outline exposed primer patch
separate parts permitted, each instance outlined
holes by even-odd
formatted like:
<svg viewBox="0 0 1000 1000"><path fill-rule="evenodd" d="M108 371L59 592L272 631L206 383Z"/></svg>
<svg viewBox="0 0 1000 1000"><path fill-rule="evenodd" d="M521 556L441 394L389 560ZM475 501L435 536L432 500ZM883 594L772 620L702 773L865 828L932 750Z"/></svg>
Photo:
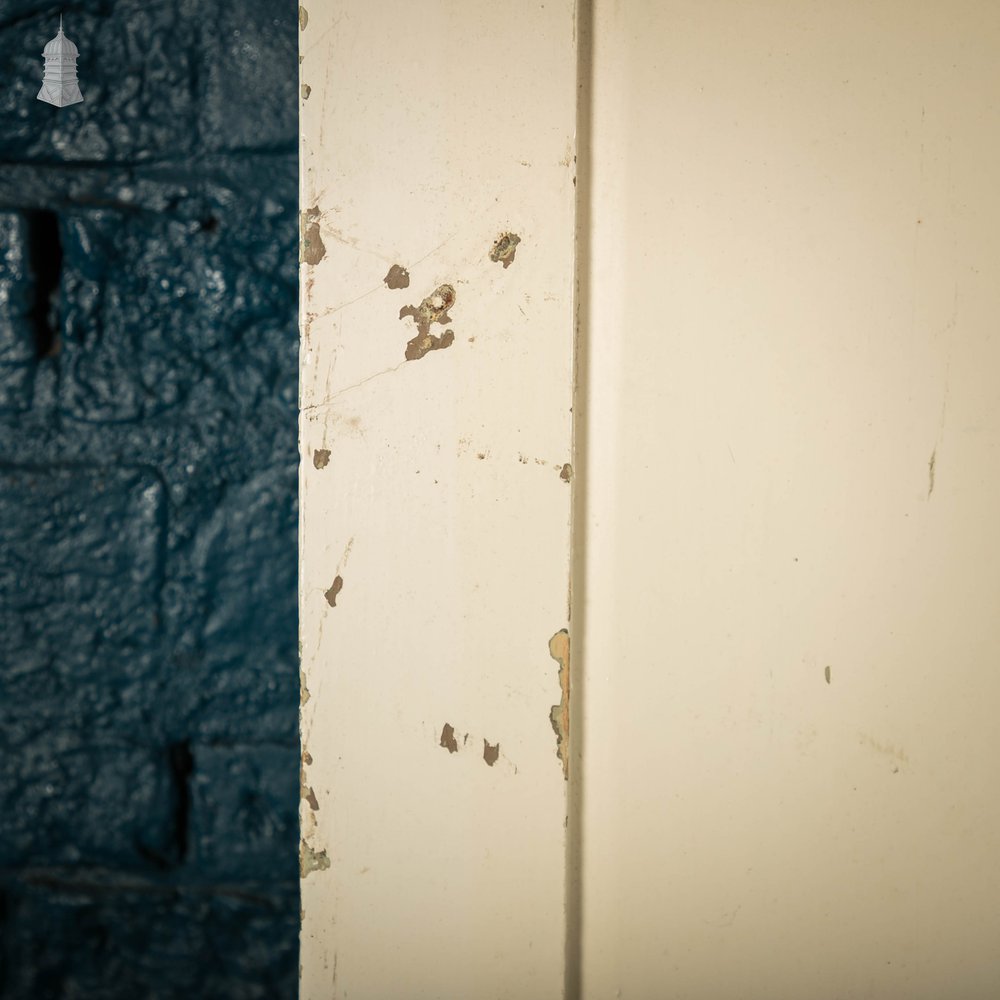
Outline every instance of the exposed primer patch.
<svg viewBox="0 0 1000 1000"><path fill-rule="evenodd" d="M317 798L313 789L307 782L305 768L306 764L305 755L303 755L302 763L300 766L300 797L307 802L313 811L318 811L320 807Z"/></svg>
<svg viewBox="0 0 1000 1000"><path fill-rule="evenodd" d="M307 84L301 84L301 96L303 100L307 100L311 93L311 86Z"/></svg>
<svg viewBox="0 0 1000 1000"><path fill-rule="evenodd" d="M316 851L303 839L300 843L300 876L303 880L312 872L330 869L330 861L326 850Z"/></svg>
<svg viewBox="0 0 1000 1000"><path fill-rule="evenodd" d="M336 600L343 586L343 578L337 574L330 588L326 591L324 595L328 603L332 607L336 607Z"/></svg>
<svg viewBox="0 0 1000 1000"><path fill-rule="evenodd" d="M522 241L517 234L506 232L498 237L489 253L489 259L494 262L502 263L503 268L506 269L514 262L517 245Z"/></svg>
<svg viewBox="0 0 1000 1000"><path fill-rule="evenodd" d="M383 280L387 287L392 290L403 289L409 287L410 281L409 273L407 269L398 264L393 264L390 268Z"/></svg>
<svg viewBox="0 0 1000 1000"><path fill-rule="evenodd" d="M313 461L314 467L318 470L326 468L329 463L331 453L329 449L315 449L313 453Z"/></svg>
<svg viewBox="0 0 1000 1000"><path fill-rule="evenodd" d="M559 680L561 692L561 701L551 707L549 718L557 739L557 755L562 763L565 780L569 775L569 723L570 687L570 639L568 630L562 629L549 640L549 653L559 665Z"/></svg>
<svg viewBox="0 0 1000 1000"><path fill-rule="evenodd" d="M935 482L936 448L933 451L928 463L928 475L929 479L928 492L928 500L933 493Z"/></svg>
<svg viewBox="0 0 1000 1000"><path fill-rule="evenodd" d="M491 767L495 764L499 757L500 744L491 745L485 738L484 742L483 758L487 765Z"/></svg>
<svg viewBox="0 0 1000 1000"><path fill-rule="evenodd" d="M326 249L320 234L319 222L320 212L319 208L315 206L300 212L300 261L312 265L318 264L325 255Z"/></svg>
<svg viewBox="0 0 1000 1000"><path fill-rule="evenodd" d="M824 670L824 674L825 680L828 685L831 683L831 669L830 665L826 665Z"/></svg>
<svg viewBox="0 0 1000 1000"><path fill-rule="evenodd" d="M570 482L572 477L572 467L570 463L565 463L561 468L559 474L561 479L565 482Z"/></svg>
<svg viewBox="0 0 1000 1000"><path fill-rule="evenodd" d="M442 730L440 740L440 746L447 749L450 753L454 753L458 751L458 745L454 729L450 724L445 723Z"/></svg>
<svg viewBox="0 0 1000 1000"><path fill-rule="evenodd" d="M308 23L308 13L305 7L301 5L298 8L298 17L300 30L304 30Z"/></svg>
<svg viewBox="0 0 1000 1000"><path fill-rule="evenodd" d="M455 304L456 294L454 287L448 284L442 284L430 295L423 299L419 306L408 305L403 307L399 313L400 320L410 316L415 321L418 333L407 343L405 354L406 360L419 360L431 351L447 348L454 342L454 331L448 330L438 336L430 333L430 327L434 324L444 325L452 321L448 311Z"/></svg>

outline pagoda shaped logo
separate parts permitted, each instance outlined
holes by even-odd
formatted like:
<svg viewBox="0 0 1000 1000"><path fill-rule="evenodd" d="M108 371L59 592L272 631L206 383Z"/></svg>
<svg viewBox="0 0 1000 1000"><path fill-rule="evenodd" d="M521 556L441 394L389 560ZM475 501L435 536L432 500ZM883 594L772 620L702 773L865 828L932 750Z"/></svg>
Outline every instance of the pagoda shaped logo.
<svg viewBox="0 0 1000 1000"><path fill-rule="evenodd" d="M76 67L78 52L76 45L63 35L62 18L61 14L58 34L46 44L43 51L44 61L44 72L42 86L37 96L38 100L46 102L58 107L63 107L84 101L78 84Z"/></svg>

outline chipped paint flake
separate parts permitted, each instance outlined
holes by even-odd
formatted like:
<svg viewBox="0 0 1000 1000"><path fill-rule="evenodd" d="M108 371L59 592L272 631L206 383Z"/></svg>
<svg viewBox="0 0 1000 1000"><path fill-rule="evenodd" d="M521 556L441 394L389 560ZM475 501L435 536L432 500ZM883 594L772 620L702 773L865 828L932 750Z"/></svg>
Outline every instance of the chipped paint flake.
<svg viewBox="0 0 1000 1000"><path fill-rule="evenodd" d="M307 10L301 4L298 8L298 17L300 30L304 30L308 23L309 16Z"/></svg>
<svg viewBox="0 0 1000 1000"><path fill-rule="evenodd" d="M491 745L485 738L483 741L484 747L483 754L483 758L487 765L491 767L495 764L499 757L500 744Z"/></svg>
<svg viewBox="0 0 1000 1000"><path fill-rule="evenodd" d="M458 751L458 745L454 729L450 724L445 723L441 733L439 745L449 751L449 753L454 753Z"/></svg>
<svg viewBox="0 0 1000 1000"><path fill-rule="evenodd" d="M327 602L331 607L336 607L336 600L343 586L343 578L337 574L330 588L326 591L324 595Z"/></svg>
<svg viewBox="0 0 1000 1000"><path fill-rule="evenodd" d="M303 100L307 100L311 93L311 86L307 84L301 84L301 96Z"/></svg>
<svg viewBox="0 0 1000 1000"><path fill-rule="evenodd" d="M313 462L315 469L320 470L326 468L329 463L331 453L329 449L315 449L313 453Z"/></svg>
<svg viewBox="0 0 1000 1000"><path fill-rule="evenodd" d="M311 696L307 685L305 672L300 669L300 705L303 706L307 704Z"/></svg>
<svg viewBox="0 0 1000 1000"><path fill-rule="evenodd" d="M398 264L393 264L390 268L383 280L387 287L391 290L405 289L409 287L410 277L408 270L404 267Z"/></svg>
<svg viewBox="0 0 1000 1000"><path fill-rule="evenodd" d="M300 262L312 265L318 264L325 255L326 249L320 234L319 220L320 214L319 208L314 206L300 212Z"/></svg>
<svg viewBox="0 0 1000 1000"><path fill-rule="evenodd" d="M568 630L562 629L549 639L549 653L559 665L559 680L561 692L560 702L552 706L549 716L551 724L557 739L557 754L563 766L564 778L568 780L569 772L569 731L570 719L569 715L570 695L570 639Z"/></svg>
<svg viewBox="0 0 1000 1000"><path fill-rule="evenodd" d="M447 348L455 341L454 332L449 329L440 335L431 334L430 329L431 325L438 324L443 326L452 321L448 311L455 304L456 294L454 287L448 284L442 284L430 295L424 298L419 306L407 305L400 310L399 315L400 320L409 317L413 319L417 327L417 334L406 344L405 357L408 361L419 360L431 351Z"/></svg>
<svg viewBox="0 0 1000 1000"><path fill-rule="evenodd" d="M510 232L505 232L498 237L489 253L489 259L494 262L501 263L505 270L514 262L517 247L521 240L518 235Z"/></svg>
<svg viewBox="0 0 1000 1000"><path fill-rule="evenodd" d="M331 863L326 850L316 851L304 838L300 843L300 877L304 879L312 872L326 870L330 868Z"/></svg>
<svg viewBox="0 0 1000 1000"><path fill-rule="evenodd" d="M561 468L559 474L561 479L565 482L570 482L572 475L572 467L570 463L565 463Z"/></svg>

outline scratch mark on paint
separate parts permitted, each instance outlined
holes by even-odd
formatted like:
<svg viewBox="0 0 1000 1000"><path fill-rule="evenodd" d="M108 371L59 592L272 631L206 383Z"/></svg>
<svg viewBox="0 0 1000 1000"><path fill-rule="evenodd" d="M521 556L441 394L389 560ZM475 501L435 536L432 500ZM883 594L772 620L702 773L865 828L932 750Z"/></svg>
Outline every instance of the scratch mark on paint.
<svg viewBox="0 0 1000 1000"><path fill-rule="evenodd" d="M826 665L824 670L824 674L825 680L828 685L831 683L831 669L830 665Z"/></svg>
<svg viewBox="0 0 1000 1000"><path fill-rule="evenodd" d="M491 745L485 738L483 741L484 745L483 756L484 760L488 766L492 767L499 757L500 744Z"/></svg>
<svg viewBox="0 0 1000 1000"><path fill-rule="evenodd" d="M928 480L929 480L927 496L929 500L934 490L935 480L936 454L937 449L935 446L928 463Z"/></svg>
<svg viewBox="0 0 1000 1000"><path fill-rule="evenodd" d="M549 651L551 656L559 665L559 680L561 692L561 701L551 707L549 718L557 739L557 755L562 763L565 779L568 780L569 764L569 733L570 719L569 715L570 695L570 639L568 630L562 628L549 641Z"/></svg>
<svg viewBox="0 0 1000 1000"><path fill-rule="evenodd" d="M326 850L317 851L303 839L300 843L300 877L304 879L312 872L330 869L330 861Z"/></svg>
<svg viewBox="0 0 1000 1000"><path fill-rule="evenodd" d="M313 455L313 461L314 467L318 470L326 468L329 463L330 455L331 453L329 449L315 449Z"/></svg>
<svg viewBox="0 0 1000 1000"><path fill-rule="evenodd" d="M517 234L506 232L498 237L489 253L489 259L494 262L501 263L505 270L514 262L517 247L521 240Z"/></svg>
<svg viewBox="0 0 1000 1000"><path fill-rule="evenodd" d="M315 206L300 212L300 261L312 265L318 264L325 255L326 249L320 234L319 220L320 214L319 208Z"/></svg>
<svg viewBox="0 0 1000 1000"><path fill-rule="evenodd" d="M454 729L450 724L445 723L442 730L440 740L440 746L447 749L450 753L454 753L458 751L458 746Z"/></svg>
<svg viewBox="0 0 1000 1000"><path fill-rule="evenodd" d="M343 587L343 578L337 574L330 588L324 594L326 600L331 607L336 607L336 599Z"/></svg>

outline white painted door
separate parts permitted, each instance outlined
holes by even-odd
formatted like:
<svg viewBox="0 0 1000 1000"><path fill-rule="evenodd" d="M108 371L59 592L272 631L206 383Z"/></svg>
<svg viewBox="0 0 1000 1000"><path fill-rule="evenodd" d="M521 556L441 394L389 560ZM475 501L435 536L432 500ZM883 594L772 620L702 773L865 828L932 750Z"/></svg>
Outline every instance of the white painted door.
<svg viewBox="0 0 1000 1000"><path fill-rule="evenodd" d="M1000 373L1000 7L990 3L653 2L393 4L326 1L313 4L303 31L303 219L302 626L304 679L303 997L880 998L994 997L1000 987L999 743ZM563 734L559 665L568 627L574 640L569 798L550 716ZM511 265L489 259L495 239L519 236ZM396 263L410 272L406 290L382 280ZM566 609L572 493L572 624ZM582 283L575 359L573 269ZM456 294L445 325L432 294Z"/></svg>

